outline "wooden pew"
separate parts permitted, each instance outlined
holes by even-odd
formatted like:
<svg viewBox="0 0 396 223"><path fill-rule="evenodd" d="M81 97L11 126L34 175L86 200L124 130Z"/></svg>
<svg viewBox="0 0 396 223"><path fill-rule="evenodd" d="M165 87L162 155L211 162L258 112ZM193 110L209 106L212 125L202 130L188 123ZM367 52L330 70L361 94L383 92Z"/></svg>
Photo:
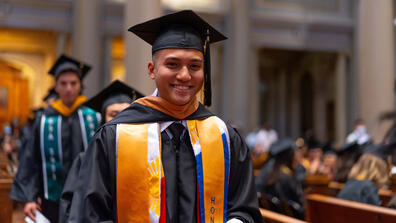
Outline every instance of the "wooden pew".
<svg viewBox="0 0 396 223"><path fill-rule="evenodd" d="M364 223L392 223L396 222L396 210L390 209L388 208L371 205L355 202L340 199L316 194L312 194L307 196L306 209L306 221L313 223L351 223L355 222Z"/></svg>
<svg viewBox="0 0 396 223"><path fill-rule="evenodd" d="M307 223L304 221L300 221L302 220L297 219L284 215L274 212L264 209L260 208L260 211L263 218L264 223Z"/></svg>
<svg viewBox="0 0 396 223"><path fill-rule="evenodd" d="M389 190L379 189L378 192L381 202L382 200L381 206L382 206L386 207L391 199L395 194L393 191ZM332 191L327 195L333 196L337 196L338 192L345 186L343 185L345 184L333 181L329 183L328 188L329 186L329 191Z"/></svg>
<svg viewBox="0 0 396 223"><path fill-rule="evenodd" d="M12 222L13 202L8 197L12 183L13 179L11 178L7 178L9 179L0 179L0 199L1 203L0 214L0 222L3 223L10 223Z"/></svg>
<svg viewBox="0 0 396 223"><path fill-rule="evenodd" d="M396 174L393 174L391 177L391 190L394 192L396 192Z"/></svg>
<svg viewBox="0 0 396 223"><path fill-rule="evenodd" d="M332 180L325 175L309 175L307 176L306 176L304 181L305 185L305 193L308 194L318 194L329 195L329 192L328 185L331 181Z"/></svg>

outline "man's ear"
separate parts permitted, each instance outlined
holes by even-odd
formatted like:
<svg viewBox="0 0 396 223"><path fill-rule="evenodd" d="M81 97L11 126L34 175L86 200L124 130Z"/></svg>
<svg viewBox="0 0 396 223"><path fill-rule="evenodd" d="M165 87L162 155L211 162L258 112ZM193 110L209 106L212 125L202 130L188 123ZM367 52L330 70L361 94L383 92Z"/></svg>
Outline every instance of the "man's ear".
<svg viewBox="0 0 396 223"><path fill-rule="evenodd" d="M155 79L155 73L154 75L155 66L153 61L150 61L148 64L148 73L149 77L153 80Z"/></svg>

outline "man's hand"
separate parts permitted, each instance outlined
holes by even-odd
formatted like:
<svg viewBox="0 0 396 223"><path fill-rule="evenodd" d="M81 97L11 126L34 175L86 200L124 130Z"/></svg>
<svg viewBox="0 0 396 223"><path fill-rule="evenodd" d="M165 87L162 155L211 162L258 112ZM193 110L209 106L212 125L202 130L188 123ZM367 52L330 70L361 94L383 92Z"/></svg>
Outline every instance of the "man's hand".
<svg viewBox="0 0 396 223"><path fill-rule="evenodd" d="M24 213L25 215L30 217L33 221L36 221L35 214L37 209L41 211L41 209L39 205L35 202L28 202L27 204L26 202L24 209Z"/></svg>

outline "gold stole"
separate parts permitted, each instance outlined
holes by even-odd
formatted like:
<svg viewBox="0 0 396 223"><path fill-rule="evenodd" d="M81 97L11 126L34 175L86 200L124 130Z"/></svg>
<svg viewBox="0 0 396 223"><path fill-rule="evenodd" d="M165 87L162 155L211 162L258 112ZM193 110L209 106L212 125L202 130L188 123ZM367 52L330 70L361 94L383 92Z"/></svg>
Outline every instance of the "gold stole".
<svg viewBox="0 0 396 223"><path fill-rule="evenodd" d="M161 216L161 203L164 202L165 195L160 183L164 183L163 167L162 166L160 142L160 132L158 123L152 123L148 124L121 124L117 125L117 214L118 222L159 222L159 218L166 218L166 216ZM213 116L202 120L192 120L187 121L191 141L197 163L199 214L202 222L226 222L226 215L230 156L228 132L224 123L218 118Z"/></svg>
<svg viewBox="0 0 396 223"><path fill-rule="evenodd" d="M82 104L85 102L86 102L86 97L81 95L79 96L78 96L71 107L66 106L60 99L58 99L52 103L52 107L64 116L68 117L69 116Z"/></svg>

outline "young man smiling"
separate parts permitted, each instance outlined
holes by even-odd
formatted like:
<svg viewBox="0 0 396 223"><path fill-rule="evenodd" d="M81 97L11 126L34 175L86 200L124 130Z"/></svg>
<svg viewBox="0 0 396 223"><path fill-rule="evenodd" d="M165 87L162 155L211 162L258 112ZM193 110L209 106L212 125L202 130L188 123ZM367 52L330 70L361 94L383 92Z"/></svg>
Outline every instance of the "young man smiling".
<svg viewBox="0 0 396 223"><path fill-rule="evenodd" d="M171 14L133 26L129 30L152 45L153 60L148 63L148 74L158 87L154 95L136 100L131 106L122 112L114 119L106 124L97 132L82 161L71 208L69 222L229 222L262 222L258 206L248 148L238 133L199 103L196 96L204 85L204 105L210 105L210 91L209 44L227 39L192 11L187 10Z"/></svg>
<svg viewBox="0 0 396 223"><path fill-rule="evenodd" d="M84 96L80 95L82 88L82 80L89 70L91 68L72 58L62 55L56 62L49 73L55 77L55 90L60 98L56 101L36 117L32 135L30 139L29 146L22 155L20 159L20 165L12 186L10 197L15 200L26 202L24 213L35 221L36 209L42 210L43 214L52 222L58 222L58 205L64 182L74 159L78 154L86 148L90 139L98 127L100 120L100 114L89 108L82 106L86 99Z"/></svg>
<svg viewBox="0 0 396 223"><path fill-rule="evenodd" d="M204 75L203 70L203 56L202 52L192 49L164 49L157 52L153 55L153 61L149 62L148 67L149 77L155 81L158 91L158 96L175 105L184 105L191 101L192 99L202 87Z"/></svg>

